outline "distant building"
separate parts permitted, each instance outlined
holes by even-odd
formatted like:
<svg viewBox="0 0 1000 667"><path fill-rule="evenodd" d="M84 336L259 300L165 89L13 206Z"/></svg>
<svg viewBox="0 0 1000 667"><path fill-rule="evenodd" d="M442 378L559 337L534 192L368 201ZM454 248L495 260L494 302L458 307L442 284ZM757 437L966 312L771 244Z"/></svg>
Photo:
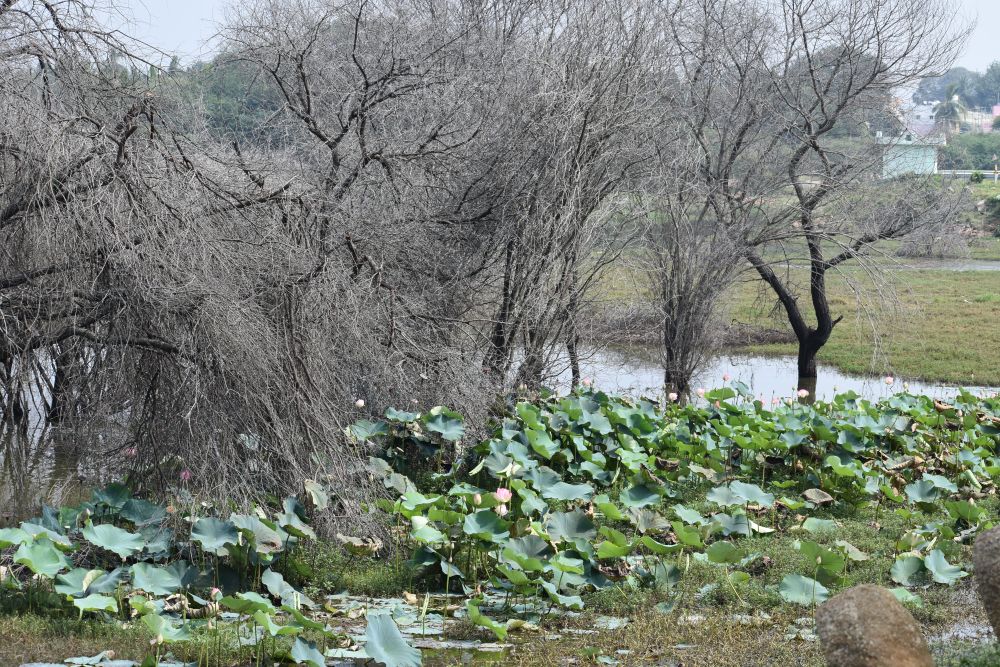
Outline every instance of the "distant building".
<svg viewBox="0 0 1000 667"><path fill-rule="evenodd" d="M915 132L908 132L900 137L883 137L880 133L875 140L883 147L881 171L882 178L894 178L906 175L932 175L938 172L938 150L947 144L944 136L931 134L922 137Z"/></svg>

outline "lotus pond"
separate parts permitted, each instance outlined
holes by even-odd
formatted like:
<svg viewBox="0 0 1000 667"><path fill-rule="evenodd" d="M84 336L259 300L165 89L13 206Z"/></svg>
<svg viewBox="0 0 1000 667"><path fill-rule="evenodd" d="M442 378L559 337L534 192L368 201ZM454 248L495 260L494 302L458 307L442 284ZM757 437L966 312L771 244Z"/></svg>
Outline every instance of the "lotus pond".
<svg viewBox="0 0 1000 667"><path fill-rule="evenodd" d="M354 423L347 435L372 449L367 473L386 491L369 509L387 527L380 536L342 534L317 539L308 519L322 515L336 490L311 480L299 495L241 512L187 496L182 488L162 503L133 497L125 485L111 485L75 507L47 508L36 518L0 532L0 663L125 665L182 663L199 665L380 663L388 665L483 663L548 664L823 664L811 622L814 606L854 583L886 584L922 622L943 664L989 664L997 657L968 581L971 543L996 521L1000 400L962 392L947 402L901 393L873 403L849 392L811 405L793 401L763 404L738 381L688 405L655 403L586 389L566 396L513 396L499 409L489 436L470 443L462 416L441 406L424 413L388 410L384 419Z"/></svg>

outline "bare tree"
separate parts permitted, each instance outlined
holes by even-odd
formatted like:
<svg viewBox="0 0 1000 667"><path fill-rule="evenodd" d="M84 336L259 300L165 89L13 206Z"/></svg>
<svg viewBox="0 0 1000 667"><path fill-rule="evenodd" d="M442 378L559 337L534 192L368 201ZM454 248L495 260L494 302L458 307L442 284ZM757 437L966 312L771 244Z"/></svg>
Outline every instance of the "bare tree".
<svg viewBox="0 0 1000 667"><path fill-rule="evenodd" d="M672 30L683 51L678 87L687 93L678 99L677 115L703 151L701 177L706 186L707 202L737 244L744 248L744 258L775 294L799 342L798 367L805 388L815 385L817 355L841 318L833 313L827 294L826 275L851 260L863 260L877 241L903 236L941 216L941 206L906 206L905 194L876 208L885 215L858 215L865 186L875 177L880 151L873 132L838 132L864 116L866 110L883 108L890 93L946 66L957 55L967 32L948 0L786 0L737 4L716 0L682 5ZM803 300L793 282L774 263L777 257L804 264L809 272Z"/></svg>

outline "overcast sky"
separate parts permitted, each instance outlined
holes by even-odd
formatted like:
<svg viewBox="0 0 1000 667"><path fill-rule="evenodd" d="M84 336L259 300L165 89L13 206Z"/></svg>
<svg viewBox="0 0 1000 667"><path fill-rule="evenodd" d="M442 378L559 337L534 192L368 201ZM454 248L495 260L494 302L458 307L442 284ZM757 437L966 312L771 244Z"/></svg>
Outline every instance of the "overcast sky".
<svg viewBox="0 0 1000 667"><path fill-rule="evenodd" d="M224 18L224 8L230 0L123 0L132 13L130 26L124 26L128 32L169 53L177 53L186 63L211 54L210 41L216 30L216 23ZM958 0L962 8L962 14L971 19L977 19L977 27L963 55L956 64L972 69L983 70L991 61L1000 60L1000 0Z"/></svg>

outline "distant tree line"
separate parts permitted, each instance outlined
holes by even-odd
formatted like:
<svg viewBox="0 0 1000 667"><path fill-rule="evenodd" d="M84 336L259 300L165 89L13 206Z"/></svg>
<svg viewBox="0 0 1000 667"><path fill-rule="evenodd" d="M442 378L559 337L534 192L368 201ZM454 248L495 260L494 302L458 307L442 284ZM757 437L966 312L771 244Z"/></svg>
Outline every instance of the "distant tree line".
<svg viewBox="0 0 1000 667"><path fill-rule="evenodd" d="M973 71L963 67L953 67L940 76L929 77L921 81L912 96L913 103L948 101L949 95L958 95L965 106L972 108L989 108L1000 103L1000 61L993 61L984 72Z"/></svg>

